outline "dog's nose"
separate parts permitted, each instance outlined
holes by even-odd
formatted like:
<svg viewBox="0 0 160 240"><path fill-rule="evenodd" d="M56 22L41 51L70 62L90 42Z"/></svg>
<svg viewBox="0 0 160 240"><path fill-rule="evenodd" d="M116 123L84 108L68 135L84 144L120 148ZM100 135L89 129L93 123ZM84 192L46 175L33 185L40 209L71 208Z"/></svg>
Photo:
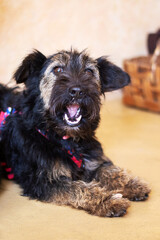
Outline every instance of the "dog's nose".
<svg viewBox="0 0 160 240"><path fill-rule="evenodd" d="M81 88L79 87L72 87L71 89L70 87L69 94L70 96L74 98L75 97L81 98L83 96L83 92Z"/></svg>

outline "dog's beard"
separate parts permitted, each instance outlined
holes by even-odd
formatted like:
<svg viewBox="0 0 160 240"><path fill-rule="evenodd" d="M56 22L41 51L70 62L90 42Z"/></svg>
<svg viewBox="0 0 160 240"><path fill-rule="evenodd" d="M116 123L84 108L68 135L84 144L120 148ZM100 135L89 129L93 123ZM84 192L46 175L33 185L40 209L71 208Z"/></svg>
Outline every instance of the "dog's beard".
<svg viewBox="0 0 160 240"><path fill-rule="evenodd" d="M99 116L100 106L100 102L99 95L94 94L94 98L88 96L82 99L76 100L71 100L67 99L67 97L61 94L60 95L51 99L50 104L50 113L51 119L50 123L52 124L53 123L54 128L57 133L61 135L68 135L74 138L85 138L91 136L98 125L100 117Z"/></svg>

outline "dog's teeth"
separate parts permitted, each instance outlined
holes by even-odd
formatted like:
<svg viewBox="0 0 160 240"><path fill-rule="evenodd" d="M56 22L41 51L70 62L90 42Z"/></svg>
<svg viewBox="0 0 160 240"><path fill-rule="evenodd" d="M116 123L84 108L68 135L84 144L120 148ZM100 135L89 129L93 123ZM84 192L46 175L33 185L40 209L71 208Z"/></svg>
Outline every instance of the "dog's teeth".
<svg viewBox="0 0 160 240"><path fill-rule="evenodd" d="M76 120L77 123L80 122L80 121L82 117L82 115L80 115Z"/></svg>
<svg viewBox="0 0 160 240"><path fill-rule="evenodd" d="M81 115L77 118L75 118L77 119L73 121L69 120L69 118L67 114L65 112L64 118L68 125L72 126L78 124L80 121L82 117L82 115Z"/></svg>
<svg viewBox="0 0 160 240"><path fill-rule="evenodd" d="M75 117L79 116L80 111L80 107L77 111L77 112L75 116Z"/></svg>
<svg viewBox="0 0 160 240"><path fill-rule="evenodd" d="M68 123L69 120L68 115L65 113L64 118Z"/></svg>

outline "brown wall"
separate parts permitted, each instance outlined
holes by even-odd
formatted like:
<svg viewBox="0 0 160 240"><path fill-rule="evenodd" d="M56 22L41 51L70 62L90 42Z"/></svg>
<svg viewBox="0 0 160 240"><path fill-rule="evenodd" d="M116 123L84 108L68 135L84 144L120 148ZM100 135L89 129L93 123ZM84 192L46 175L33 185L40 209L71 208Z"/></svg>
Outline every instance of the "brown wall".
<svg viewBox="0 0 160 240"><path fill-rule="evenodd" d="M160 25L160 0L18 0L1 0L0 5L0 81L6 82L10 79L13 72L24 56L34 48L38 49L47 55L53 53L57 50L68 49L72 46L81 50L87 47L92 56L98 57L101 55L109 55L111 60L121 65L123 59L133 56L144 54L146 53L146 48L145 44L146 38L146 34L151 31L155 31Z"/></svg>

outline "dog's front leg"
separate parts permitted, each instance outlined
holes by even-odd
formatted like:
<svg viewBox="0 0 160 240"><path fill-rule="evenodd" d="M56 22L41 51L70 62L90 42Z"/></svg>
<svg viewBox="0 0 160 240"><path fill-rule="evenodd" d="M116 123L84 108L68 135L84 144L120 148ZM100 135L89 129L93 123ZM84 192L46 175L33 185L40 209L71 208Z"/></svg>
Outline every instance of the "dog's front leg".
<svg viewBox="0 0 160 240"><path fill-rule="evenodd" d="M75 208L85 210L91 214L104 217L116 217L123 216L126 212L126 211L129 206L130 205L128 200L124 198L122 198L122 195L118 192L120 191L106 191L106 189L105 188L101 188L97 182L93 181L89 183L88 183L81 181L71 181L70 183L66 183L66 187L64 184L63 186L63 190L59 190L57 194L54 194L53 198L50 200L57 204L62 205L69 205Z"/></svg>
<svg viewBox="0 0 160 240"><path fill-rule="evenodd" d="M123 197L130 199L128 200L138 201L142 201L147 199L150 192L150 189L148 185L137 177L135 177L129 172L113 165L109 166L105 163L97 170L96 175L96 180L101 183L101 186L105 186L107 190L112 190L121 189L122 191Z"/></svg>

